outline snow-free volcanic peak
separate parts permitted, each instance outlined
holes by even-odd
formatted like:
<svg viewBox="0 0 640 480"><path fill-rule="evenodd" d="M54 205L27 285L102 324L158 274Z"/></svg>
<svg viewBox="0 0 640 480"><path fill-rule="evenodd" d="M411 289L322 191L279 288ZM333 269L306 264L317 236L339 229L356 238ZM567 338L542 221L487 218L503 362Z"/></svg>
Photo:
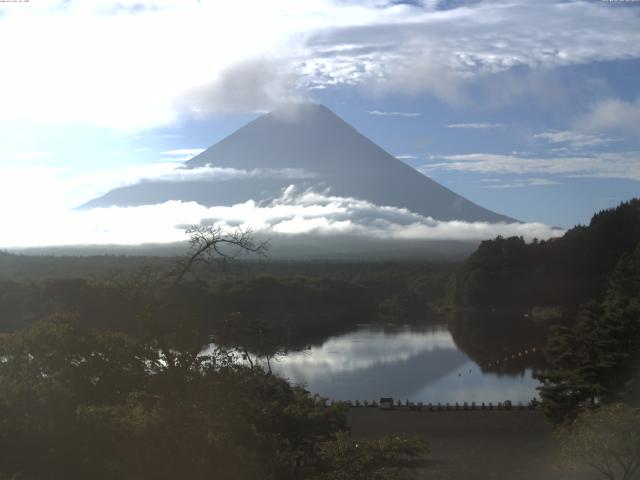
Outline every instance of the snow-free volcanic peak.
<svg viewBox="0 0 640 480"><path fill-rule="evenodd" d="M452 220L496 222L510 222L514 220L479 206L432 180L389 154L322 105L304 104L281 109L261 116L185 163L187 169L209 166L251 172L251 174L223 180L205 179L182 181L147 181L134 185L115 189L85 204L84 208L157 204L171 200L194 201L206 206L231 205L249 200L261 201L278 197L283 189L293 184L300 189L328 190L335 196L359 198L378 205L405 208L418 214L440 220Z"/></svg>

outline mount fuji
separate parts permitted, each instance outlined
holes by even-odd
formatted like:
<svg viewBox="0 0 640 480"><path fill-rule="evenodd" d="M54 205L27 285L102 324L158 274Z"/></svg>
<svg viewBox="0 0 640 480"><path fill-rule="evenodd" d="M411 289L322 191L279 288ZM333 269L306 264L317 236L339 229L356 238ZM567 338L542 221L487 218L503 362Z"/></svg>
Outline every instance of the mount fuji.
<svg viewBox="0 0 640 480"><path fill-rule="evenodd" d="M159 204L172 200L198 203L204 206L228 206L252 200L258 203L267 202L280 196L285 189L294 184L299 191L310 190L328 192L333 196L355 198L380 206L402 208L423 216L443 221L458 220L467 222L510 223L515 220L479 206L427 177L385 151L322 105L306 104L265 114L185 163L179 180L145 180L133 185L117 188L82 205L81 209L115 206L121 207ZM208 171L218 173L210 176L199 173Z"/></svg>

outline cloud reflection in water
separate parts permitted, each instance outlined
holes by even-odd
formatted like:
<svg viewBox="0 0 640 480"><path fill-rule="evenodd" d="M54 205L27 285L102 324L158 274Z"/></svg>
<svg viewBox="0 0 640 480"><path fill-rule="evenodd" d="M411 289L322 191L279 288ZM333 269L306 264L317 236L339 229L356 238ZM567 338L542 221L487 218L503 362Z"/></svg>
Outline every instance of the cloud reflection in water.
<svg viewBox="0 0 640 480"><path fill-rule="evenodd" d="M525 402L536 395L536 382L532 379L529 371L523 376L508 377L482 373L476 364L457 348L446 326L402 327L363 326L349 333L328 339L325 343L306 352L294 352L272 364L274 371L293 382L305 384L310 391L333 399L348 400L372 400L383 396L427 402L495 402L507 399Z"/></svg>

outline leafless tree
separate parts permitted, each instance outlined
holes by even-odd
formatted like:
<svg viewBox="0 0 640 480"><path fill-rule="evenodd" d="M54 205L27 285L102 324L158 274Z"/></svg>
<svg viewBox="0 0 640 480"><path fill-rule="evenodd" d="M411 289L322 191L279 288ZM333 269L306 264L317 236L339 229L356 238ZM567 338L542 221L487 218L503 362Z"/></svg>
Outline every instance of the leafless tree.
<svg viewBox="0 0 640 480"><path fill-rule="evenodd" d="M187 257L171 274L174 278L174 283L178 284L189 274L195 275L194 268L197 264L207 264L218 263L225 266L228 261L238 257L239 255L249 253L261 256L265 255L269 247L268 241L257 241L252 229L245 229L238 227L231 232L219 225L192 225L185 231L190 237L190 248Z"/></svg>

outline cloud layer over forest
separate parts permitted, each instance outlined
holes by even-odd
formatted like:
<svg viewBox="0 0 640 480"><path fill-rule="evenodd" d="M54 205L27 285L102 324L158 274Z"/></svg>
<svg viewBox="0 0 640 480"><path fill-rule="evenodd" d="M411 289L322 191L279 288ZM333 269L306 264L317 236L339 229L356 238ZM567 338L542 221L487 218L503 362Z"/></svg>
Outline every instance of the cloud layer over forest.
<svg viewBox="0 0 640 480"><path fill-rule="evenodd" d="M8 227L0 240L0 247L56 246L61 245L168 243L186 240L185 228L190 224L213 223L232 229L237 227L250 228L264 235L290 235L303 234L351 236L393 240L478 240L492 238L498 235L508 236L517 235L527 239L552 237L563 233L540 223L489 224L484 222L438 221L397 207L379 206L360 199L334 196L328 191L299 190L293 184L283 190L279 197L268 202L248 201L231 206L206 207L193 202L170 201L162 204L143 206L98 208L86 211L72 210L56 202L56 188L65 188L62 181L56 186L35 181L35 185L52 195L51 203L40 195L36 200L25 191L22 198L25 203L19 208L2 210L0 221ZM234 178L239 173L209 169L208 175L219 174L218 182ZM51 178L50 172L41 172L43 182ZM165 173L154 178L173 178ZM30 172L32 179L37 179L37 172ZM241 174L257 175L256 171Z"/></svg>

